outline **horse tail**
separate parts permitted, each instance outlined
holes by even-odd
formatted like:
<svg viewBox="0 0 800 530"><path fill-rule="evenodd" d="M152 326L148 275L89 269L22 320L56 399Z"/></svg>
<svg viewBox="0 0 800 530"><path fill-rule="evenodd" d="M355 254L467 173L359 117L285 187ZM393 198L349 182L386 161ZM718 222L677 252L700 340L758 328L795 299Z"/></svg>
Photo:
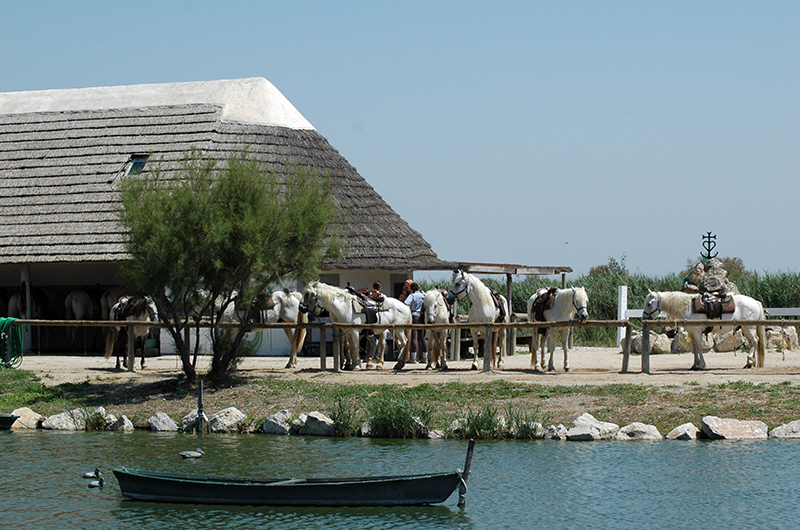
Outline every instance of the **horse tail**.
<svg viewBox="0 0 800 530"><path fill-rule="evenodd" d="M756 359L756 366L760 368L764 366L767 340L766 336L765 325L758 325L756 329L757 336ZM763 321L766 317L763 308L759 302L761 313L759 318Z"/></svg>
<svg viewBox="0 0 800 530"><path fill-rule="evenodd" d="M106 335L106 343L104 356L107 360L110 358L113 352L114 346L116 339L116 328L108 327Z"/></svg>

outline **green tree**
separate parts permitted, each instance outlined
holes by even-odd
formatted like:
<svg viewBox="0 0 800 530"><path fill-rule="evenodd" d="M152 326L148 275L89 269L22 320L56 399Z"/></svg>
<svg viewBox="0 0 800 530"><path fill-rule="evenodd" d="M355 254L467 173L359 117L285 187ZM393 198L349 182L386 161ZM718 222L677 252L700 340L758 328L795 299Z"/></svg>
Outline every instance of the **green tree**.
<svg viewBox="0 0 800 530"><path fill-rule="evenodd" d="M235 369L251 316L272 285L284 277L307 281L317 276L323 259L341 257L342 245L337 237L326 237L328 226L339 213L330 193L330 182L296 166L284 181L261 169L257 160L244 153L231 157L223 164L194 150L186 154L177 171L167 172L158 167L152 172L124 179L121 186L123 202L121 219L127 234L126 249L132 258L121 266L124 282L131 290L153 296L181 358L184 372L191 383L196 379L196 354L192 358L186 333L191 327L197 314L211 314L212 363L208 378L219 381L225 378ZM237 324L231 327L223 325L223 316L235 306Z"/></svg>

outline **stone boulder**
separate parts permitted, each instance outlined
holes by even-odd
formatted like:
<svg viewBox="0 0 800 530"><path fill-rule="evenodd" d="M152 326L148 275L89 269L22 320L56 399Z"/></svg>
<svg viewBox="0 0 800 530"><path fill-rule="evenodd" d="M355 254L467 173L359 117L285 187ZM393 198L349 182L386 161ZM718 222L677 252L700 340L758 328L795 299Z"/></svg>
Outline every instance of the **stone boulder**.
<svg viewBox="0 0 800 530"><path fill-rule="evenodd" d="M104 407L98 407L92 414L85 409L74 409L70 411L57 414L44 419L41 424L43 429L56 430L87 430L87 419L92 415L100 415L105 418L106 413Z"/></svg>
<svg viewBox="0 0 800 530"><path fill-rule="evenodd" d="M655 354L670 353L671 349L671 341L666 334L660 334L650 331L650 353ZM642 347L643 337L641 331L633 333L631 347L633 352L638 353L642 353L643 349Z"/></svg>
<svg viewBox="0 0 800 530"><path fill-rule="evenodd" d="M18 416L18 417L12 425L10 429L38 429L44 418L41 414L36 413L27 407L14 409L11 414Z"/></svg>
<svg viewBox="0 0 800 530"><path fill-rule="evenodd" d="M615 436L616 440L661 440L664 438L655 426L638 422L635 422L620 429Z"/></svg>
<svg viewBox="0 0 800 530"><path fill-rule="evenodd" d="M723 334L714 334L714 344L713 349L717 352L730 352L735 351L743 347L745 343L744 335L740 329L733 331L733 330Z"/></svg>
<svg viewBox="0 0 800 530"><path fill-rule="evenodd" d="M106 430L111 431L121 431L128 432L134 430L134 426L130 419L123 415L113 423L109 425L107 425Z"/></svg>
<svg viewBox="0 0 800 530"><path fill-rule="evenodd" d="M733 419L721 418L714 416L705 416L702 420L702 431L708 438L715 439L766 439L768 436L768 427L764 422L758 421L745 421Z"/></svg>
<svg viewBox="0 0 800 530"><path fill-rule="evenodd" d="M290 433L291 427L288 422L291 418L291 412L288 410L282 410L265 419L262 428L263 434L279 434L286 435Z"/></svg>
<svg viewBox="0 0 800 530"><path fill-rule="evenodd" d="M613 439L619 430L619 426L613 423L599 421L587 412L579 416L574 420L573 425L566 433L566 439L569 441L592 441L608 439Z"/></svg>
<svg viewBox="0 0 800 530"><path fill-rule="evenodd" d="M165 413L159 412L149 418L147 422L151 431L160 432L178 432L178 426L176 422Z"/></svg>
<svg viewBox="0 0 800 530"><path fill-rule="evenodd" d="M692 345L689 333L685 331L676 334L673 338L670 351L673 353L683 353L692 352ZM714 346L714 339L713 334L701 334L702 346L704 353L712 350Z"/></svg>
<svg viewBox="0 0 800 530"><path fill-rule="evenodd" d="M183 432L194 432L198 431L200 418L197 408L191 411L181 419L180 430ZM204 424L204 430L208 428L209 422L207 415L203 411L202 415Z"/></svg>
<svg viewBox="0 0 800 530"><path fill-rule="evenodd" d="M675 428L666 435L666 438L670 440L693 440L698 439L698 437L703 432L691 423L689 422L681 425Z"/></svg>
<svg viewBox="0 0 800 530"><path fill-rule="evenodd" d="M323 436L335 436L336 432L332 420L321 412L314 411L307 414L305 425L300 429L299 433L300 435Z"/></svg>
<svg viewBox="0 0 800 530"><path fill-rule="evenodd" d="M796 328L792 327L766 327L767 343L767 349L778 349L788 351L792 351L800 349Z"/></svg>
<svg viewBox="0 0 800 530"><path fill-rule="evenodd" d="M543 435L543 439L556 440L566 440L568 431L566 427L562 424L556 425L551 425L546 428Z"/></svg>
<svg viewBox="0 0 800 530"><path fill-rule="evenodd" d="M234 432L238 431L238 426L246 420L246 415L235 407L229 407L209 416L208 422L209 430L214 433L227 432Z"/></svg>
<svg viewBox="0 0 800 530"><path fill-rule="evenodd" d="M770 431L768 434L770 438L800 438L800 420L796 420L791 422L777 427Z"/></svg>

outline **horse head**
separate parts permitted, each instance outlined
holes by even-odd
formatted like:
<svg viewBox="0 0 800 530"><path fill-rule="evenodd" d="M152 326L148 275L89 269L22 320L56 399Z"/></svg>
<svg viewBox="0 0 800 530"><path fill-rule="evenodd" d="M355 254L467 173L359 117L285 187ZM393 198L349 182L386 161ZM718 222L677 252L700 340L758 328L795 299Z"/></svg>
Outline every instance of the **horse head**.
<svg viewBox="0 0 800 530"><path fill-rule="evenodd" d="M648 290L648 294L645 299L643 312L642 317L643 320L647 320L655 318L661 311L660 302L660 298L657 293L650 290Z"/></svg>
<svg viewBox="0 0 800 530"><path fill-rule="evenodd" d="M319 297L318 288L320 284L318 281L313 281L304 288L299 306L299 311L302 313L311 313L313 316L318 317L324 312L324 308L319 303Z"/></svg>
<svg viewBox="0 0 800 530"><path fill-rule="evenodd" d="M587 295L584 287L579 287L577 288L573 288L573 307L577 310L577 314L579 322L586 322L588 319L588 295Z"/></svg>
<svg viewBox="0 0 800 530"><path fill-rule="evenodd" d="M452 287L450 288L449 293L459 300L463 299L468 294L469 288L469 275L458 268L453 273Z"/></svg>

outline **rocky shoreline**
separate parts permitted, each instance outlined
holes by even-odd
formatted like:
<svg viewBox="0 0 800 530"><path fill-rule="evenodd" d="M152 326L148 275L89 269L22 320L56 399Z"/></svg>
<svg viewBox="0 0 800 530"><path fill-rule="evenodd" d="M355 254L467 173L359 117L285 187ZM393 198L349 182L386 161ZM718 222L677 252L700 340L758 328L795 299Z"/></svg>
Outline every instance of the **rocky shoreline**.
<svg viewBox="0 0 800 530"><path fill-rule="evenodd" d="M739 420L708 415L703 418L700 428L690 422L680 425L663 436L654 425L637 422L621 427L613 423L600 421L587 412L576 417L568 429L562 424L546 426L535 421L506 435L510 439L544 439L568 441L627 440L695 440L699 439L728 440L782 438L800 438L800 419L769 429L766 423L755 420ZM235 407L229 407L208 416L195 409L183 417L178 425L167 413L159 412L147 419L148 430L155 432L195 432L201 430L213 433L252 433L278 435L322 436L338 436L334 421L320 411L313 411L293 419L290 410L283 410L266 418L260 427L249 421L247 416ZM101 407L91 412L84 409L75 409L45 417L23 406L11 412L17 419L11 426L11 430L34 429L77 431L97 430L126 432L136 430L132 421L124 415L118 418ZM421 438L463 438L463 420L454 420L446 431L430 430L420 422L418 433ZM370 426L366 423L361 427L360 436L370 437Z"/></svg>

